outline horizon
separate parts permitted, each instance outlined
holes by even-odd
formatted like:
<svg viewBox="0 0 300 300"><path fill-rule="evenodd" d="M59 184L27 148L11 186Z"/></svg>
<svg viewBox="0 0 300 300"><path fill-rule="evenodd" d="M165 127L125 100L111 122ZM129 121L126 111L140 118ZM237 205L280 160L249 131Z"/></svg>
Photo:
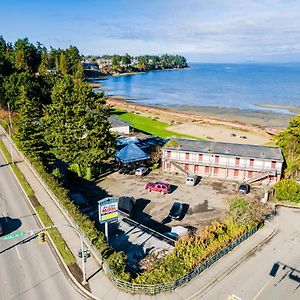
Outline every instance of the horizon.
<svg viewBox="0 0 300 300"><path fill-rule="evenodd" d="M259 1L247 0L233 4L230 0L216 0L209 3L203 0L186 0L183 4L180 0L150 1L124 0L116 2L112 1L96 0L85 1L81 0L45 0L41 2L37 0L12 0L7 3L3 3L2 8L5 13L0 20L1 33L5 39L13 43L19 38L27 37L33 43L38 41L48 48L66 48L70 45L76 46L83 55L123 54L127 53L133 56L148 54L153 55L168 53L182 55L191 63L300 63L300 43L295 41L300 41L300 1L288 0L265 0Z"/></svg>

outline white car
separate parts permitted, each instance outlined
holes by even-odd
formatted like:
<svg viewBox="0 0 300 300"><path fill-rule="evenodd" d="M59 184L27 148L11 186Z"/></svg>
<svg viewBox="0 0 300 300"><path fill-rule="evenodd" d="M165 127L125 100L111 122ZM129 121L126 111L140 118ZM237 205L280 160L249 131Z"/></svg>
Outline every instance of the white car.
<svg viewBox="0 0 300 300"><path fill-rule="evenodd" d="M140 167L136 169L135 174L135 175L139 176L143 176L144 175L148 172L148 168L146 167Z"/></svg>

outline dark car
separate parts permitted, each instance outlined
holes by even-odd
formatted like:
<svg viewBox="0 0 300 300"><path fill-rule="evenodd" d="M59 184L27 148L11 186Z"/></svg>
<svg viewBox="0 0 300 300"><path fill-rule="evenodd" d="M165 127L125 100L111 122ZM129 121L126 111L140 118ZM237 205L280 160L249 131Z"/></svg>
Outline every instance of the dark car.
<svg viewBox="0 0 300 300"><path fill-rule="evenodd" d="M128 196L121 196L120 198L119 196L118 209L132 217L134 214L134 209L136 201L134 197Z"/></svg>
<svg viewBox="0 0 300 300"><path fill-rule="evenodd" d="M183 204L179 202L175 201L173 204L169 213L169 217L172 219L177 220L181 218L183 214Z"/></svg>
<svg viewBox="0 0 300 300"><path fill-rule="evenodd" d="M240 184L239 189L239 193L244 194L246 194L250 192L250 186L251 185L247 184L243 183L245 184Z"/></svg>
<svg viewBox="0 0 300 300"><path fill-rule="evenodd" d="M145 189L146 189L150 192L152 191L156 191L162 193L162 194L166 194L170 193L171 189L171 185L167 183L159 182L154 182L156 183L150 182L146 184Z"/></svg>

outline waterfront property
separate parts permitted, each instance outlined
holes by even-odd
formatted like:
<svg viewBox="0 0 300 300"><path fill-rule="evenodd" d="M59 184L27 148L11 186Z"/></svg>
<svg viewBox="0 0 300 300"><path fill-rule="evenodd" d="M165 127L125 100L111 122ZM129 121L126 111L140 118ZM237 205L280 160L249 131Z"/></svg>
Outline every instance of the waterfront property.
<svg viewBox="0 0 300 300"><path fill-rule="evenodd" d="M250 183L255 181L259 181L264 184L273 184L279 180L282 174L283 158L280 149L276 147L272 147L229 143L180 139L173 139L164 145L162 152L162 167L165 172L174 172L193 173L202 176L211 176L216 178L243 181Z"/></svg>
<svg viewBox="0 0 300 300"><path fill-rule="evenodd" d="M131 129L131 124L128 122L121 120L120 119L113 116L110 116L108 119L111 124L111 126L110 131L122 134L129 134Z"/></svg>

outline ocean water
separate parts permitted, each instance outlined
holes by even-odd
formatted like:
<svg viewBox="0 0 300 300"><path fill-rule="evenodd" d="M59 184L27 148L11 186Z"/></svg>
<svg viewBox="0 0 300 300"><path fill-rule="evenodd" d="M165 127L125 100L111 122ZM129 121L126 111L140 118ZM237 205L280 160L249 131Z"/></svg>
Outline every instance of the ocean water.
<svg viewBox="0 0 300 300"><path fill-rule="evenodd" d="M243 110L271 110L281 113L290 113L286 109L265 108L257 105L268 104L288 106L300 106L300 64L202 64L190 63L190 68L177 70L152 71L144 73L125 76L109 76L106 80L100 81L107 95L115 95L128 97L125 101L137 102L142 104L166 107L195 106L206 106L232 108L237 108Z"/></svg>

